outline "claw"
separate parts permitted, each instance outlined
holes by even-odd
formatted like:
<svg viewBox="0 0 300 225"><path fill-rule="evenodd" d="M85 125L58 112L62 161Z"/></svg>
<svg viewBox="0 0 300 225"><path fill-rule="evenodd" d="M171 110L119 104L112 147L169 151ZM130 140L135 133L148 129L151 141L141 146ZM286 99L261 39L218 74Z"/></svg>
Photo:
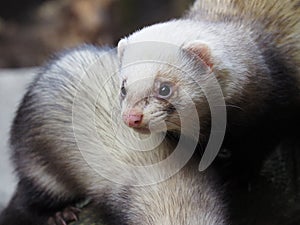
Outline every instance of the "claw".
<svg viewBox="0 0 300 225"><path fill-rule="evenodd" d="M63 217L63 216L61 212L57 212L55 215L56 224L59 225L67 225L67 223L66 223L64 218Z"/></svg>
<svg viewBox="0 0 300 225"><path fill-rule="evenodd" d="M55 215L54 216L49 218L47 222L48 225L66 225L71 222L76 221L78 221L78 214L79 214L81 210L79 208L73 207L68 207L63 210L63 211L55 213Z"/></svg>
<svg viewBox="0 0 300 225"><path fill-rule="evenodd" d="M66 221L77 221L78 219L78 215L81 211L80 209L73 207L69 207L65 209L64 209L62 213L63 217Z"/></svg>

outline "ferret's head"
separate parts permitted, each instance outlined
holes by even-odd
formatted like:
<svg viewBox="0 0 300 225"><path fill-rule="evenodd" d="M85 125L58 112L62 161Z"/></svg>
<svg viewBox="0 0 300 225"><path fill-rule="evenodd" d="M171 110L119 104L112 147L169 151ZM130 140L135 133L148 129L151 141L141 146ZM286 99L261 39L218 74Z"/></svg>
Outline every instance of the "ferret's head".
<svg viewBox="0 0 300 225"><path fill-rule="evenodd" d="M206 84L212 72L212 62L210 56L210 51L207 45L200 41L180 41L176 44L165 40L169 39L164 35L159 34L160 24L147 28L120 41L118 45L118 52L120 63L120 76L121 82L120 93L120 97L122 112L122 117L125 124L139 132L145 133L152 132L157 132L169 130L180 131L183 119L190 126L194 126L195 120L208 113L207 103L200 84ZM196 115L200 109L201 107L201 115Z"/></svg>

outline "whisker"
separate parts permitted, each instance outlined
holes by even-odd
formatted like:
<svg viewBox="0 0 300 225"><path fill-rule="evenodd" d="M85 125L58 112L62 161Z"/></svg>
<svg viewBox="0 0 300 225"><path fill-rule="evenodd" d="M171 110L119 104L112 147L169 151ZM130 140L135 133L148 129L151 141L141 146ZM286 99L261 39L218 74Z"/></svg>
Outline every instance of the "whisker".
<svg viewBox="0 0 300 225"><path fill-rule="evenodd" d="M239 106L235 105L226 104L226 108L229 107L229 108L233 108L238 109L244 112L245 112L245 110ZM224 107L224 105L216 105L216 107Z"/></svg>

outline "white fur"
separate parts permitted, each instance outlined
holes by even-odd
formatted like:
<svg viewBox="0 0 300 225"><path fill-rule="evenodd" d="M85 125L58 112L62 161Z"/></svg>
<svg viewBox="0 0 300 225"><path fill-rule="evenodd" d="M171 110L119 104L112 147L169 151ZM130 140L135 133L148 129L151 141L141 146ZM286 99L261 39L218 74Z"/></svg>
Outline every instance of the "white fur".
<svg viewBox="0 0 300 225"><path fill-rule="evenodd" d="M186 168L168 179L164 179L176 164L176 160L170 164L163 164L157 169L155 164L166 158L174 148L173 144L167 139L162 140L160 135L154 135L143 141L131 135L131 130L120 122L121 118L118 99L119 91L118 79L116 75L117 69L117 58L115 54L104 55L106 52L87 50L83 49L72 52L52 63L36 83L32 91L38 96L33 100L38 100L33 110L41 112L38 118L42 124L37 127L33 127L32 132L36 129L41 133L31 143L47 140L51 147L42 150L30 149L22 158L23 162L30 162L23 172L34 179L39 186L47 192L62 198L82 193L90 197L96 202L102 203L104 197L107 204L115 211L123 212L129 224L143 224L147 225L158 224L172 225L177 224L204 225L225 224L225 212L217 184L213 180L214 174L209 172L201 174L197 170L197 165ZM43 167L39 166L45 156L43 150L56 156L59 161L47 161ZM129 190L128 202L122 198L122 190ZM153 151L140 151L148 148ZM52 86L54 80L56 85Z"/></svg>

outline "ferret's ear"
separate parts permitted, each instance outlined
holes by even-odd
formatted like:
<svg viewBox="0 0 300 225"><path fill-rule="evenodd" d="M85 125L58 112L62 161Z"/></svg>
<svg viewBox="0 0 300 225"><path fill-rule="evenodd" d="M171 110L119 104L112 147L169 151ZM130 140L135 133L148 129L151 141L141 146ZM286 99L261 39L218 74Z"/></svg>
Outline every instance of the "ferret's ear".
<svg viewBox="0 0 300 225"><path fill-rule="evenodd" d="M123 55L125 48L128 44L128 39L126 38L124 38L120 40L118 44L117 50L119 59L121 59L121 58Z"/></svg>
<svg viewBox="0 0 300 225"><path fill-rule="evenodd" d="M211 51L209 47L206 43L196 40L197 41L192 41L187 43L183 45L183 50L187 51L187 52L192 54L192 55L197 57L209 67L212 68L214 64L213 59L211 53Z"/></svg>

